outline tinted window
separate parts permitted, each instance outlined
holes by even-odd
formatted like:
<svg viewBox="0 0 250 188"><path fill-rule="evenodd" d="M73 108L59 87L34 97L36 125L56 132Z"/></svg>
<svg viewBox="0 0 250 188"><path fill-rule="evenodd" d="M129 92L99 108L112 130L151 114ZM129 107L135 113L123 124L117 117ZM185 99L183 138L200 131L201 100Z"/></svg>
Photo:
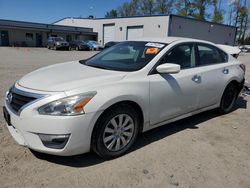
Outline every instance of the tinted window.
<svg viewBox="0 0 250 188"><path fill-rule="evenodd" d="M183 68L186 68L195 67L195 48L193 44L189 43L190 44L185 44L179 45L170 50L165 56L161 59L160 64L169 63L179 64L183 70Z"/></svg>
<svg viewBox="0 0 250 188"><path fill-rule="evenodd" d="M199 60L199 65L207 65L221 63L227 62L227 55L223 52L217 48L209 45L198 44Z"/></svg>
<svg viewBox="0 0 250 188"><path fill-rule="evenodd" d="M86 65L105 69L123 71L134 71L138 70L142 68L154 58L165 46L165 44L154 43L142 42L123 42L111 47L101 52L95 56L91 58L85 62L83 61L79 61L82 63L86 64Z"/></svg>

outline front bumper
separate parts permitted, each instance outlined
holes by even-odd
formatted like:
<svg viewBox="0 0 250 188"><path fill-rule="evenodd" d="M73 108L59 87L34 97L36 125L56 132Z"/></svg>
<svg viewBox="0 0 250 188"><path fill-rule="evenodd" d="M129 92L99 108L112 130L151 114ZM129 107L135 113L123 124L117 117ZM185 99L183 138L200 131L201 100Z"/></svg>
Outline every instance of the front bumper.
<svg viewBox="0 0 250 188"><path fill-rule="evenodd" d="M5 106L10 116L11 125L7 125L8 129L12 136L18 144L25 146L39 152L51 154L55 155L68 156L80 154L85 153L90 151L91 140L91 136L94 125L98 116L102 112L83 114L85 115L73 116L51 116L41 115L37 113L31 113L30 116L26 113L25 115L19 114L21 115L14 114L5 102ZM48 135L70 135L65 146L61 149L55 149L46 147L39 136L40 135ZM30 106L26 108L31 108Z"/></svg>

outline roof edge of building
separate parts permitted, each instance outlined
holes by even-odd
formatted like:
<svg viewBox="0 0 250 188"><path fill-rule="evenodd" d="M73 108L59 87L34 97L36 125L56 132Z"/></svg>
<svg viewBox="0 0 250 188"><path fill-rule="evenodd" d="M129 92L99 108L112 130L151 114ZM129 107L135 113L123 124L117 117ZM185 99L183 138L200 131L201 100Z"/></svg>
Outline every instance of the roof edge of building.
<svg viewBox="0 0 250 188"><path fill-rule="evenodd" d="M169 16L170 18L173 17L177 17L185 19L194 20L202 22L211 24L224 26L233 28L237 28L237 27L230 25L219 23L217 23L205 20L201 20L194 18L182 16L174 14L159 14L157 15L152 15L136 16L121 17L111 18L90 18L74 17L66 17L58 20L52 23L53 24L55 24L63 20L68 19L75 19L92 20L104 20L117 19L134 18L152 17L162 17L167 16L165 17Z"/></svg>

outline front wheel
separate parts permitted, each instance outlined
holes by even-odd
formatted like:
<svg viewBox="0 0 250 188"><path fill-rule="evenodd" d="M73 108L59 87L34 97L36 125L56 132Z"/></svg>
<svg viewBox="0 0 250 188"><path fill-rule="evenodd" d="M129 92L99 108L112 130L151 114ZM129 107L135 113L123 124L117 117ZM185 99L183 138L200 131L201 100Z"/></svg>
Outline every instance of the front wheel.
<svg viewBox="0 0 250 188"><path fill-rule="evenodd" d="M139 125L138 113L131 106L127 105L119 105L104 113L97 123L96 127L94 130L92 140L92 149L100 156L107 159L112 158L118 157L122 155L128 151L134 143L137 136L138 135Z"/></svg>
<svg viewBox="0 0 250 188"><path fill-rule="evenodd" d="M226 88L223 94L220 105L219 110L220 113L225 114L231 112L232 110L239 93L237 87L233 84L229 84Z"/></svg>

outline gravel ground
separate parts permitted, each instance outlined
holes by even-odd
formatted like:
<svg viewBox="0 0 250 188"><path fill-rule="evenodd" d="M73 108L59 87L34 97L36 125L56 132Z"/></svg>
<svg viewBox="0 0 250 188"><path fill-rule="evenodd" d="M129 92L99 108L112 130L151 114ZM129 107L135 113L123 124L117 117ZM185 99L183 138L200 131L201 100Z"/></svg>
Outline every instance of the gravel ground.
<svg viewBox="0 0 250 188"><path fill-rule="evenodd" d="M213 111L206 112L150 131L140 136L135 146L130 153L117 159L108 161L104 161L94 154L90 153L72 157L59 157L42 154L33 153L28 149L17 145L11 137L5 125L4 119L2 115L2 108L0 113L0 187L115 187L144 187L183 187L187 188L202 187L204 188L209 187L213 188L232 187L250 188L250 111L247 107L248 98L239 97L234 111L228 115L220 116ZM87 58L96 52L86 52L50 51L46 49L32 48L0 48L0 107L3 103L4 93L14 81L18 79L25 74L40 67L61 62ZM247 66L247 78L250 79L250 55L243 54L239 57Z"/></svg>

